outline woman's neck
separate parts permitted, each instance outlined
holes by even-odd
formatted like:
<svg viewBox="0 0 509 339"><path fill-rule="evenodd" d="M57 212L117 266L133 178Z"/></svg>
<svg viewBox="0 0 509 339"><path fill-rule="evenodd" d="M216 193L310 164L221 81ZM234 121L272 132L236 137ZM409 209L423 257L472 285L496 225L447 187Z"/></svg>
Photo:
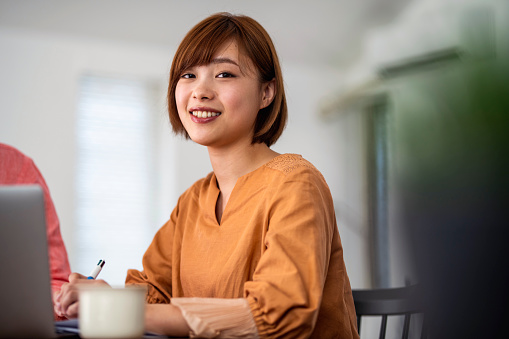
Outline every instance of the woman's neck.
<svg viewBox="0 0 509 339"><path fill-rule="evenodd" d="M239 147L230 147L227 149L223 148L219 149L209 147L208 150L211 163L215 175L221 192L224 207L233 189L238 178L258 168L280 154L271 150L267 145L258 143L256 144Z"/></svg>

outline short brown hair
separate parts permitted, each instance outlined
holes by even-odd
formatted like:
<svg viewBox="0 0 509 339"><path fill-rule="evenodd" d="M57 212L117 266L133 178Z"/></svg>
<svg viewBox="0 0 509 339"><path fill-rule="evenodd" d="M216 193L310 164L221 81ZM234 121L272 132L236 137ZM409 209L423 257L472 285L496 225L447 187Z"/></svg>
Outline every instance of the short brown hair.
<svg viewBox="0 0 509 339"><path fill-rule="evenodd" d="M229 13L217 13L205 19L192 28L184 38L178 48L175 55L171 66L167 98L169 115L173 130L177 134L190 138L179 117L175 97L175 90L181 75L186 69L198 65L205 65L210 63L217 50L226 42L232 40L236 41L240 51L252 61L262 83L275 79L275 96L271 104L264 108L259 110L255 123L252 143L265 143L268 147L275 143L282 133L285 127L287 119L287 107L281 70L278 58L270 36L261 25L252 18L242 15L233 15Z"/></svg>

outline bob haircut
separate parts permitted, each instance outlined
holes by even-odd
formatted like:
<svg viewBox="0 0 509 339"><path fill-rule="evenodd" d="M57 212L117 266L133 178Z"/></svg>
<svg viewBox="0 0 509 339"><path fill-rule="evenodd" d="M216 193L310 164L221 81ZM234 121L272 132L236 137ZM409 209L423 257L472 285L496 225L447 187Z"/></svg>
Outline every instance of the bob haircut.
<svg viewBox="0 0 509 339"><path fill-rule="evenodd" d="M216 53L223 44L232 40L238 44L240 54L251 60L257 72L261 83L265 83L275 79L275 95L273 100L267 107L260 109L256 118L252 143L265 143L268 147L275 143L282 133L285 127L287 119L287 107L281 70L278 58L270 36L260 24L250 17L239 15L233 15L229 13L217 13L205 19L192 28L184 38L178 48L174 57L170 72L168 92L167 97L169 116L173 131L177 134L185 135L186 139L190 138L181 121L178 114L175 97L176 87L182 73L191 67L209 64Z"/></svg>

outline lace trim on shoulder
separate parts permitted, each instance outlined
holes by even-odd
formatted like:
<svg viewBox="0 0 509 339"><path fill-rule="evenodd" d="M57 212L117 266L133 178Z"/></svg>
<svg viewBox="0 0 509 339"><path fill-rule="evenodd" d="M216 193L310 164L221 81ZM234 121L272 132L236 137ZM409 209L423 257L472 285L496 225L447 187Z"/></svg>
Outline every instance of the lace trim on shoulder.
<svg viewBox="0 0 509 339"><path fill-rule="evenodd" d="M304 159L301 155L295 154L283 154L276 157L266 164L266 167L280 171L286 174L290 173L295 169L301 167L306 167L315 170L317 169L308 161Z"/></svg>

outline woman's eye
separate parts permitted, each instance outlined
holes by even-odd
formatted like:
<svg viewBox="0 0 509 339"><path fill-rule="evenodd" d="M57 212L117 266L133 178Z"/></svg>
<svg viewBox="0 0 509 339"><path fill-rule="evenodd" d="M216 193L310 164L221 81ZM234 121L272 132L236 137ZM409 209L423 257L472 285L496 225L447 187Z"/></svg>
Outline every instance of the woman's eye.
<svg viewBox="0 0 509 339"><path fill-rule="evenodd" d="M226 72L221 72L223 73L220 73L216 76L219 78L229 78L234 77L234 75L230 73Z"/></svg>
<svg viewBox="0 0 509 339"><path fill-rule="evenodd" d="M195 75L191 73L185 73L181 75L181 78L186 79L195 78Z"/></svg>

